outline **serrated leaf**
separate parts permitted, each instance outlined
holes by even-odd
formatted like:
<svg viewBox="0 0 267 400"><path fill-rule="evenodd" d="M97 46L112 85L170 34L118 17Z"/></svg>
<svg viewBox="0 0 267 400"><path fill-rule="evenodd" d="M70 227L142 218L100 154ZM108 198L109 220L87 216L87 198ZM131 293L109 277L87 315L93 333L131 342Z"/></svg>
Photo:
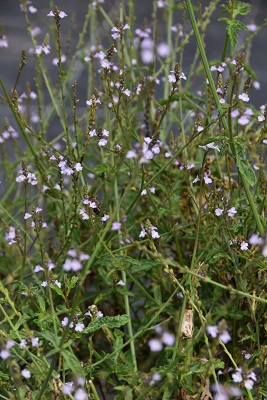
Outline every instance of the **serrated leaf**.
<svg viewBox="0 0 267 400"><path fill-rule="evenodd" d="M151 269L159 264L157 261L147 260L140 260L139 265L135 265L135 266L131 268L131 272L134 273L141 271L147 271Z"/></svg>
<svg viewBox="0 0 267 400"><path fill-rule="evenodd" d="M65 349L61 351L64 361L64 365L65 369L68 369L72 371L75 375L76 376L82 377L83 375L83 371L82 369L79 361L74 354L70 351Z"/></svg>
<svg viewBox="0 0 267 400"><path fill-rule="evenodd" d="M50 284L50 287L59 295L65 300L65 296L61 288L59 288L57 284Z"/></svg>
<svg viewBox="0 0 267 400"><path fill-rule="evenodd" d="M158 304L161 305L162 303L162 295L161 291L160 286L156 285L154 286L153 287L153 291L154 297Z"/></svg>
<svg viewBox="0 0 267 400"><path fill-rule="evenodd" d="M17 331L20 327L23 324L28 321L31 317L27 315L24 315L20 316L14 327L14 330Z"/></svg>
<svg viewBox="0 0 267 400"><path fill-rule="evenodd" d="M237 20L231 20L227 18L219 18L219 22L220 21L226 22L227 26L226 29L229 36L232 51L236 46L238 37L237 32L240 30L247 30L247 27L241 21Z"/></svg>
<svg viewBox="0 0 267 400"><path fill-rule="evenodd" d="M51 342L55 348L57 348L59 343L59 340L58 335L57 337L54 333L47 331L43 331L45 332L39 332L39 336L43 337L47 342Z"/></svg>
<svg viewBox="0 0 267 400"><path fill-rule="evenodd" d="M97 174L101 174L107 172L109 172L109 166L106 164L105 163L97 165L94 169L94 173Z"/></svg>
<svg viewBox="0 0 267 400"><path fill-rule="evenodd" d="M251 8L251 6L250 4L239 1L237 2L236 2L234 7L233 14L233 18L235 19L237 15L246 15L250 12Z"/></svg>
<svg viewBox="0 0 267 400"><path fill-rule="evenodd" d="M103 326L105 325L109 328L117 328L122 326L126 324L129 320L128 315L124 314L125 315L121 315L113 317L105 317L97 319L91 322L83 331L85 333L92 333L98 330Z"/></svg>
<svg viewBox="0 0 267 400"><path fill-rule="evenodd" d="M0 371L0 376L1 380L4 379L2 380L9 381L9 379L10 379L8 374L4 374L4 373Z"/></svg>
<svg viewBox="0 0 267 400"><path fill-rule="evenodd" d="M69 282L68 286L69 288L73 288L75 287L77 282L79 279L77 276L72 276L71 280Z"/></svg>
<svg viewBox="0 0 267 400"><path fill-rule="evenodd" d="M46 310L46 301L42 291L37 287L35 287L31 289L31 295L35 297L37 301L38 304L43 312L47 311Z"/></svg>
<svg viewBox="0 0 267 400"><path fill-rule="evenodd" d="M253 169L249 163L248 160L237 155L236 160L237 166L239 170L239 171L246 180L250 186L254 186L255 185L257 180Z"/></svg>

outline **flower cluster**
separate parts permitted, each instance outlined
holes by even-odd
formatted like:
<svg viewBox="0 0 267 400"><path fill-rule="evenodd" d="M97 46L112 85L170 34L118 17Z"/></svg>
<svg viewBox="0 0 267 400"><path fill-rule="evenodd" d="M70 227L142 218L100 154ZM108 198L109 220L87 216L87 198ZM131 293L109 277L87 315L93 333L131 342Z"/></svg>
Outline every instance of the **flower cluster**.
<svg viewBox="0 0 267 400"><path fill-rule="evenodd" d="M157 227L152 225L148 219L145 225L146 226L141 225L142 228L140 233L139 236L139 237L143 238L147 236L152 237L152 239L156 239L160 237L159 233L157 232L158 228Z"/></svg>
<svg viewBox="0 0 267 400"><path fill-rule="evenodd" d="M15 344L16 343L12 340L6 340L8 341L4 344L6 345L2 347L0 351L0 359L1 357L4 361L5 360L10 357L10 350Z"/></svg>
<svg viewBox="0 0 267 400"><path fill-rule="evenodd" d="M89 259L91 257L90 256L82 252L80 252L74 249L70 250L69 250L67 254L72 258L67 258L63 265L63 269L68 272L71 271L77 272L78 271L82 269L82 262Z"/></svg>
<svg viewBox="0 0 267 400"><path fill-rule="evenodd" d="M65 316L61 323L63 327L69 326L70 329L72 329L77 332L82 332L84 330L85 326L82 322L78 321L78 316L75 316L73 320L69 324L69 318Z"/></svg>
<svg viewBox="0 0 267 400"><path fill-rule="evenodd" d="M231 337L226 328L226 326L225 321L220 321L218 325L208 326L207 327L207 333L213 338L217 338L223 342L224 343L229 343L227 342L231 341Z"/></svg>
<svg viewBox="0 0 267 400"><path fill-rule="evenodd" d="M83 386L85 385L85 381L84 378L80 377L76 379L75 382L72 381L64 383L61 390L62 390L62 394L65 396L73 395L74 400L87 400L88 398L87 392L86 391Z"/></svg>
<svg viewBox="0 0 267 400"><path fill-rule="evenodd" d="M5 142L3 141L10 139L14 139L18 138L18 132L10 125L1 133L0 134L0 144L3 143Z"/></svg>
<svg viewBox="0 0 267 400"><path fill-rule="evenodd" d="M237 368L235 372L232 375L233 380L235 383L239 383L243 382L244 386L246 389L250 390L252 389L257 378L254 372L245 372L241 369L243 368Z"/></svg>
<svg viewBox="0 0 267 400"><path fill-rule="evenodd" d="M38 183L37 179L34 173L29 172L26 166L22 165L22 167L19 171L19 174L16 179L16 182L20 183L21 182L26 182L32 185L33 186L37 185Z"/></svg>
<svg viewBox="0 0 267 400"><path fill-rule="evenodd" d="M111 29L111 37L115 40L121 37L122 37L123 34L125 30L129 30L130 28L131 27L127 24L123 25L118 26L120 27L116 27L116 26Z"/></svg>
<svg viewBox="0 0 267 400"><path fill-rule="evenodd" d="M26 349L28 347L39 347L40 343L39 345L39 338L37 337L31 337L33 338L25 339L27 338L22 339L20 344L19 345L20 348L22 349Z"/></svg>
<svg viewBox="0 0 267 400"><path fill-rule="evenodd" d="M166 331L163 331L162 327L160 326L156 326L155 329L159 337L157 338L150 339L148 342L149 347L152 352L157 352L162 351L163 347L163 345L169 346L173 346L175 342L175 336L172 334Z"/></svg>

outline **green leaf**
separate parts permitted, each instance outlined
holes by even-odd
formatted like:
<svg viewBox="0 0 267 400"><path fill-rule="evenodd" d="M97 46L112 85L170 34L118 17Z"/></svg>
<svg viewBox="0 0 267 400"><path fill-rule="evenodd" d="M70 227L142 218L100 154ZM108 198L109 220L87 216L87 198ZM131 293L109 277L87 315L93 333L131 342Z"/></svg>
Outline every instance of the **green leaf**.
<svg viewBox="0 0 267 400"><path fill-rule="evenodd" d="M250 4L239 1L235 4L235 6L233 12L233 18L235 19L237 15L246 15L250 12L251 8L251 6Z"/></svg>
<svg viewBox="0 0 267 400"><path fill-rule="evenodd" d="M77 282L79 279L77 276L72 276L71 281L70 279L69 286L67 287L71 288L74 288L75 287Z"/></svg>
<svg viewBox="0 0 267 400"><path fill-rule="evenodd" d="M125 315L120 315L113 317L105 317L97 319L91 322L88 326L88 327L83 330L84 333L92 333L98 330L103 326L105 325L109 328L117 328L122 326L126 324L129 320L129 319L128 315L124 314Z"/></svg>
<svg viewBox="0 0 267 400"><path fill-rule="evenodd" d="M153 288L154 297L158 304L161 305L162 303L162 294L160 288L160 286L159 285L155 285Z"/></svg>
<svg viewBox="0 0 267 400"><path fill-rule="evenodd" d="M57 348L59 344L59 337L54 334L54 333L47 331L43 332L39 332L38 335L44 338L47 342L51 342L55 348Z"/></svg>
<svg viewBox="0 0 267 400"><path fill-rule="evenodd" d="M255 185L257 180L253 169L249 163L248 160L237 155L236 160L237 166L239 170L239 171L246 180L250 186L254 186Z"/></svg>
<svg viewBox="0 0 267 400"><path fill-rule="evenodd" d="M31 317L28 315L24 315L20 316L14 327L15 331L17 331L20 327L22 325L26 323Z"/></svg>
<svg viewBox="0 0 267 400"><path fill-rule="evenodd" d="M107 172L109 172L109 166L106 164L105 163L97 165L94 169L94 173L97 174L101 174Z"/></svg>
<svg viewBox="0 0 267 400"><path fill-rule="evenodd" d="M160 262L149 260L140 260L140 261L139 265L135 265L131 268L131 272L134 273L141 271L148 271L153 268L160 264L158 263Z"/></svg>
<svg viewBox="0 0 267 400"><path fill-rule="evenodd" d="M65 296L61 288L59 288L57 284L50 284L50 287L59 295L65 300Z"/></svg>
<svg viewBox="0 0 267 400"><path fill-rule="evenodd" d="M47 311L46 310L46 301L42 290L41 290L37 287L33 287L31 290L31 295L35 297L37 301L38 304L43 312Z"/></svg>
<svg viewBox="0 0 267 400"><path fill-rule="evenodd" d="M237 20L231 20L227 18L219 18L219 22L220 21L226 22L227 26L226 29L229 36L232 51L236 47L238 35L237 36L237 31L242 30L247 30L247 27L241 21Z"/></svg>
<svg viewBox="0 0 267 400"><path fill-rule="evenodd" d="M65 370L68 369L72 371L75 375L76 376L82 377L83 375L83 371L82 369L79 361L74 354L70 351L65 349L66 350L62 350L61 353L64 359L64 364Z"/></svg>

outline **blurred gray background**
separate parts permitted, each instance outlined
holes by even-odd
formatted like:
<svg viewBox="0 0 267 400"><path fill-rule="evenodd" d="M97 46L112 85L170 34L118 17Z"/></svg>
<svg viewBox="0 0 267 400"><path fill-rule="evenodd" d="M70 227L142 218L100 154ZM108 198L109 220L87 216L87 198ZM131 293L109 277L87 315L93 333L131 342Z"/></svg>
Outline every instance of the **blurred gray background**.
<svg viewBox="0 0 267 400"><path fill-rule="evenodd" d="M9 92L12 90L17 74L17 68L21 61L21 50L25 49L27 53L32 44L29 35L26 30L26 25L23 14L20 10L20 0L10 0L6 1L0 0L0 23L8 40L9 48L0 48L0 76ZM257 107L266 102L267 84L267 44L267 29L265 26L255 39L251 48L251 66L256 73L261 84L260 91L253 90L250 97L253 104ZM61 22L63 43L66 43L65 34L71 32L73 48L77 42L78 34L83 24L88 5L88 0L57 0L56 4L60 10L64 10L69 16ZM225 24L217 21L221 15L221 7L217 6L216 12L212 15L212 20L207 30L206 39L206 48L209 59L220 59L225 35ZM33 0L31 4L39 10L36 14L28 14L33 26L41 26L42 32L37 36L37 40L40 45L48 31L48 25L51 20L47 15L50 10L50 2L46 0ZM241 18L245 24L255 24L260 25L267 16L267 0L256 0L248 3L252 4L252 14ZM151 17L153 4L153 0L136 0L136 27L141 27L146 18L148 28L151 26ZM25 89L25 82L29 79L32 83L35 72L35 62L33 56L27 55L27 66L23 69L22 76L17 86L20 95ZM187 75L187 67L191 64L195 51L195 41L192 37L184 53L183 70ZM105 0L103 6L114 23L118 16L119 0ZM99 34L105 43L110 33L110 29L101 16L98 22ZM85 91L83 83L83 64L77 63L76 79L78 80L78 90ZM5 115L10 116L10 111L1 101L0 112L0 129L3 129L3 120ZM166 25L163 19L159 19L157 30L165 36ZM173 23L181 23L182 11L175 11ZM239 36L239 45L247 38L247 33L241 32ZM57 74L57 67L52 64L48 66L50 72ZM204 7L210 2L206 0L200 0ZM122 0L123 4L128 5L128 0ZM187 24L188 32L190 27L189 19ZM86 97L86 93L82 93L82 97ZM158 14L163 14L162 8ZM89 44L90 39L88 34L87 39ZM221 5L227 1L221 1Z"/></svg>

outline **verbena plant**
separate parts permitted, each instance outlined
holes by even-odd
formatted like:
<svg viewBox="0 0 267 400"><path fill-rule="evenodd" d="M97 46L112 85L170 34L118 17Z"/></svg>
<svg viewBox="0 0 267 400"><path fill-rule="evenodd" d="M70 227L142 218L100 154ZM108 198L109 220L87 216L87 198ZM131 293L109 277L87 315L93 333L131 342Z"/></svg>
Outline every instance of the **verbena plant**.
<svg viewBox="0 0 267 400"><path fill-rule="evenodd" d="M255 25L245 26L241 19L250 12L250 5L244 2L211 0L206 9L200 2L165 0L153 1L152 21L139 21L135 17L136 9L143 6L137 1L121 1L111 13L103 0L90 1L78 38L65 37L60 31L70 16L52 4L47 19L50 31L37 35L36 15L42 14L28 0L20 1L33 48L30 56L23 50L17 78L12 88L6 86L4 76L1 80L1 101L10 107L13 121L2 121L0 138L1 150L1 166L0 309L1 314L0 391L1 399L210 399L262 399L267 396L266 378L266 266L267 248L265 235L267 111L264 105L258 111L249 101L250 92L260 86L249 64L251 42L261 28ZM223 13L218 25L225 37L223 47L216 60L208 60L205 51L205 33L214 11ZM35 77L30 83L23 82L27 58L35 61ZM196 45L191 66L184 64L189 40ZM82 68L82 82L73 80L78 66ZM1 46L8 47L8 38L2 35ZM50 67L53 57L57 73L52 73ZM242 43L237 39L241 30L244 38Z"/></svg>

